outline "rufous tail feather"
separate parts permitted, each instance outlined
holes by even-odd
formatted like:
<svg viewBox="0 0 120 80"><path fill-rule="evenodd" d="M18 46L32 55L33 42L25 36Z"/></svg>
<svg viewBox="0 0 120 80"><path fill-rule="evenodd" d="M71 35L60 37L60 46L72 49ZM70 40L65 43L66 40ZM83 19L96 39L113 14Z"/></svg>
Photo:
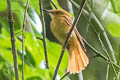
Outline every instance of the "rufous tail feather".
<svg viewBox="0 0 120 80"><path fill-rule="evenodd" d="M83 71L88 64L89 62L89 60L82 48L79 43L80 42L75 42L77 43L76 46L70 46L69 51L69 56L68 65L67 72L71 72L69 73L72 74L79 73L82 69Z"/></svg>

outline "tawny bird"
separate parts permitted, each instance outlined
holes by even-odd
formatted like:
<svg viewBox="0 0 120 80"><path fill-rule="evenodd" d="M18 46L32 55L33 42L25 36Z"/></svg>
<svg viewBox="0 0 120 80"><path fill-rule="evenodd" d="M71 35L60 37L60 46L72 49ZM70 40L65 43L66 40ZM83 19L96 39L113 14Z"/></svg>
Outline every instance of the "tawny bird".
<svg viewBox="0 0 120 80"><path fill-rule="evenodd" d="M69 39L67 50L68 48L69 56L68 65L67 72L71 72L69 73L72 74L79 73L82 69L83 71L88 64L89 62L89 60L85 53L85 48L83 42L79 33L76 28L75 28L72 33L72 36L70 37L70 41ZM66 39L68 33L71 28L71 27L73 23L72 17L69 14L69 13L63 10L47 10L47 13L48 11L51 18L52 19L50 23L50 27L51 31L58 41L59 41L63 46Z"/></svg>

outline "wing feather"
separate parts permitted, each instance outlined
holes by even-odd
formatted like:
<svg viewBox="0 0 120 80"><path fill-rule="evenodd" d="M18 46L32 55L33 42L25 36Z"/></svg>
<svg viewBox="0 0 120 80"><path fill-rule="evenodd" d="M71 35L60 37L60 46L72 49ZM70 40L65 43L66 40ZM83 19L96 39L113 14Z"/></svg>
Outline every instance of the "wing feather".
<svg viewBox="0 0 120 80"><path fill-rule="evenodd" d="M74 31L78 39L80 44L81 44L84 51L86 51L86 49L82 40L81 36L76 27L75 26ZM64 16L65 18L66 23L72 27L73 22L72 18L68 16Z"/></svg>

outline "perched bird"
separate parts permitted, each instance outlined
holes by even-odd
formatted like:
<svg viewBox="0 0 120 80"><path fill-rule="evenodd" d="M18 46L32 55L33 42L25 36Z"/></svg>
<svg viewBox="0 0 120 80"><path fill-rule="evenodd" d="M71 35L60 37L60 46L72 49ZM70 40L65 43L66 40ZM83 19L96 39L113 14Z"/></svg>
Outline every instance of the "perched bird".
<svg viewBox="0 0 120 80"><path fill-rule="evenodd" d="M82 69L83 71L88 64L89 62L89 60L85 53L85 48L83 42L79 33L76 28L75 28L72 33L72 36L70 37L70 41L69 39L67 50L68 48L69 56L68 65L67 72L71 72L69 73L72 74L79 73ZM72 26L73 22L72 18L69 14L69 13L63 10L45 10L50 13L49 14L51 18L52 19L50 23L50 27L51 31L58 41L63 45L64 45L67 35Z"/></svg>

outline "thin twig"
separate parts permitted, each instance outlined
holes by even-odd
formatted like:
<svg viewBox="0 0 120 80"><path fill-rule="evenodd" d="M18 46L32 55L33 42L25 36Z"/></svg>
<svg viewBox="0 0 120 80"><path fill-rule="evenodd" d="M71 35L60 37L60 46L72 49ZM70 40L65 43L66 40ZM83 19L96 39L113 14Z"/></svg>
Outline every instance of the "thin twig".
<svg viewBox="0 0 120 80"><path fill-rule="evenodd" d="M72 0L68 0L78 9L80 9L80 6L74 1ZM88 16L89 16L89 14L87 10L83 9L82 14Z"/></svg>
<svg viewBox="0 0 120 80"><path fill-rule="evenodd" d="M26 21L26 18L28 6L29 0L27 0L26 6L25 10L23 23L22 36L22 80L24 80L24 33Z"/></svg>
<svg viewBox="0 0 120 80"><path fill-rule="evenodd" d="M62 48L61 54L58 61L57 66L54 73L53 80L55 80L58 70L60 66L60 64L62 60L62 58L64 54L65 48L67 47L69 39L71 35L74 28L77 24L81 15L83 9L85 5L86 0L83 0L81 6L80 11L79 9L79 13L74 22L69 32L65 42Z"/></svg>
<svg viewBox="0 0 120 80"><path fill-rule="evenodd" d="M92 26L93 30L97 33L97 32L93 25L90 21L87 16L90 16L88 15L92 16L92 13L89 14L84 8L82 14L84 16L88 23ZM81 8L80 7L75 1L71 0L69 0L76 8L77 9ZM91 12L91 11L90 10L90 12Z"/></svg>
<svg viewBox="0 0 120 80"><path fill-rule="evenodd" d="M100 37L100 34L98 34L98 37L102 47L108 58L110 62L113 69L113 71L115 74L117 80L119 80L117 76L117 73L113 64L112 65L112 61L109 55L109 54L106 49Z"/></svg>
<svg viewBox="0 0 120 80"><path fill-rule="evenodd" d="M116 59L113 48L109 40L106 32L105 31L104 27L103 26L97 17L92 10L93 13L92 15L94 19L98 25L98 26L101 31L106 42L108 47L111 54L111 57L114 62L117 63ZM90 8L89 4L88 7ZM91 10L93 9L89 9Z"/></svg>
<svg viewBox="0 0 120 80"><path fill-rule="evenodd" d="M108 63L107 68L106 76L106 80L109 80L109 75L110 63Z"/></svg>
<svg viewBox="0 0 120 80"><path fill-rule="evenodd" d="M35 37L38 39L42 41L43 41L43 39L39 37Z"/></svg>
<svg viewBox="0 0 120 80"><path fill-rule="evenodd" d="M94 52L102 58L107 61L109 61L109 59L101 53L94 48L93 48L81 35L82 39L87 46ZM116 64L112 61L112 63L116 68L120 69L120 66Z"/></svg>
<svg viewBox="0 0 120 80"><path fill-rule="evenodd" d="M72 0L68 0L78 9L80 8L80 6Z"/></svg>
<svg viewBox="0 0 120 80"><path fill-rule="evenodd" d="M23 33L21 32L23 31L19 31L15 33L15 35Z"/></svg>
<svg viewBox="0 0 120 80"><path fill-rule="evenodd" d="M120 57L120 40L118 44L119 44L119 51L118 49L119 59ZM120 60L118 60L118 64L120 65Z"/></svg>
<svg viewBox="0 0 120 80"><path fill-rule="evenodd" d="M10 73L9 67L8 68L8 69L7 73L8 71L9 80L13 80L12 77Z"/></svg>
<svg viewBox="0 0 120 80"><path fill-rule="evenodd" d="M51 0L49 0L56 10L57 9L58 9L54 2Z"/></svg>
<svg viewBox="0 0 120 80"><path fill-rule="evenodd" d="M43 8L43 0L39 0L40 11L41 15L41 19L43 26L43 39L44 51L46 63L46 68L48 69L49 68L48 61L47 48L46 44L47 46L46 41L46 30L44 17Z"/></svg>
<svg viewBox="0 0 120 80"><path fill-rule="evenodd" d="M13 57L14 63L15 77L16 80L19 80L18 67L17 58L17 54L15 42L14 31L13 21L13 17L11 9L11 0L7 0L7 4L8 12L8 19L10 30L11 39L12 49Z"/></svg>
<svg viewBox="0 0 120 80"><path fill-rule="evenodd" d="M66 73L62 76L60 80L61 80L69 74L69 72Z"/></svg>

